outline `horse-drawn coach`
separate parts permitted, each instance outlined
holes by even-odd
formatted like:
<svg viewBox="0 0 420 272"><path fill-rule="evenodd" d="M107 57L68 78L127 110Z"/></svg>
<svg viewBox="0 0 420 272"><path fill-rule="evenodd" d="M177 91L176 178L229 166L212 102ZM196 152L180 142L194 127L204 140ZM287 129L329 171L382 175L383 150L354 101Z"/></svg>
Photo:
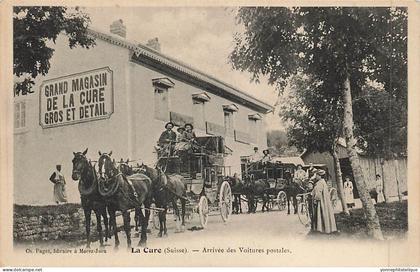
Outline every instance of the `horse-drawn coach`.
<svg viewBox="0 0 420 272"><path fill-rule="evenodd" d="M223 137L219 136L203 136L195 138L195 142L193 146L187 150L179 150L171 154L168 152L159 152L157 167L163 170L164 173L169 176L175 175L182 176L186 189L185 195L181 196L181 202L186 201L186 210L187 218L191 218L194 214L198 214L201 227L206 228L209 214L213 211L219 212L223 221L228 221L232 211L232 195L231 188L226 178L231 175L231 167L224 164L224 158L228 153L225 146ZM157 221L153 220L156 227Z"/></svg>

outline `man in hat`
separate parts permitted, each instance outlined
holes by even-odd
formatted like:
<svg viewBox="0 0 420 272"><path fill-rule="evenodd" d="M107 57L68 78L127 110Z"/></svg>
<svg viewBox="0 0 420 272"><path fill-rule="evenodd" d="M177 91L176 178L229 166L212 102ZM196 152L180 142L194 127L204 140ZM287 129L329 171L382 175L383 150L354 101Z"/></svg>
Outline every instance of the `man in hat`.
<svg viewBox="0 0 420 272"><path fill-rule="evenodd" d="M254 163L257 162L261 161L262 157L261 153L259 151L258 147L254 147L254 152L250 157L250 162Z"/></svg>
<svg viewBox="0 0 420 272"><path fill-rule="evenodd" d="M265 165L270 162L271 162L272 158L268 149L264 150L263 151L263 157L261 161L263 165Z"/></svg>
<svg viewBox="0 0 420 272"><path fill-rule="evenodd" d="M337 231L336 223L333 208L330 200L330 196L328 186L324 178L326 173L324 170L320 169L314 172L315 178L315 183L314 188L311 194L313 198L314 206L312 222L312 230L322 233L329 234Z"/></svg>
<svg viewBox="0 0 420 272"><path fill-rule="evenodd" d="M307 179L308 179L306 171L303 170L301 164L298 164L297 167L297 169L294 174L294 182L296 182L300 187L305 188L306 186Z"/></svg>
<svg viewBox="0 0 420 272"><path fill-rule="evenodd" d="M66 184L64 176L61 172L61 165L56 165L56 169L52 174L49 179L54 185L53 196L54 194L54 200L56 204L65 203L67 202L67 198L66 194L65 185Z"/></svg>
<svg viewBox="0 0 420 272"><path fill-rule="evenodd" d="M172 130L174 126L173 122L169 122L165 124L165 128L166 130L162 132L159 138L158 142L158 146L163 149L163 150L162 154L171 156L173 153L175 143L176 139L176 133Z"/></svg>

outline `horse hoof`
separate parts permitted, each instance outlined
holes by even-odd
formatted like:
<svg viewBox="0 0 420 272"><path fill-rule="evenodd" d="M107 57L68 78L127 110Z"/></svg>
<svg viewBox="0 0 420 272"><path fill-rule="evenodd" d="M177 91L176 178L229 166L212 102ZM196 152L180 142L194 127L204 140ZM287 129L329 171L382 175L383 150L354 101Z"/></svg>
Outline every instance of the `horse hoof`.
<svg viewBox="0 0 420 272"><path fill-rule="evenodd" d="M166 233L164 233L164 237L168 237L168 234Z"/></svg>
<svg viewBox="0 0 420 272"><path fill-rule="evenodd" d="M146 247L147 243L146 241L140 241L138 244L139 247Z"/></svg>
<svg viewBox="0 0 420 272"><path fill-rule="evenodd" d="M162 232L159 232L158 235L159 238L162 237Z"/></svg>

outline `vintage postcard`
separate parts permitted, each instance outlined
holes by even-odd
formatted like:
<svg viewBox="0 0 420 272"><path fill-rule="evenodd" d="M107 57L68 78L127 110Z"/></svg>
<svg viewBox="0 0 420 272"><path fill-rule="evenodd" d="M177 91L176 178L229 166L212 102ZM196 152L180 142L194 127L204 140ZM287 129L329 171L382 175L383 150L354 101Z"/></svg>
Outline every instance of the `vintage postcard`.
<svg viewBox="0 0 420 272"><path fill-rule="evenodd" d="M197 3L185 1L5 1L1 2L1 88L0 265L5 266L342 266L416 267L420 265L419 160L419 82L420 2L414 1L284 1L258 2L238 1Z"/></svg>

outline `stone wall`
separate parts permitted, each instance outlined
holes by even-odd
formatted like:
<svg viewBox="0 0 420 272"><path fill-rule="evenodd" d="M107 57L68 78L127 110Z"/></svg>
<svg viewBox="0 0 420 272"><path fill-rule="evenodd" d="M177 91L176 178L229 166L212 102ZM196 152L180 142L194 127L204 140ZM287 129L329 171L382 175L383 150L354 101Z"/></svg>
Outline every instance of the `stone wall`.
<svg viewBox="0 0 420 272"><path fill-rule="evenodd" d="M13 233L14 241L18 242L62 240L68 241L71 240L80 240L85 238L85 221L83 211L79 204L65 204L63 205L37 206L14 205L14 212ZM91 231L92 235L96 235L96 219L92 211L92 216Z"/></svg>

